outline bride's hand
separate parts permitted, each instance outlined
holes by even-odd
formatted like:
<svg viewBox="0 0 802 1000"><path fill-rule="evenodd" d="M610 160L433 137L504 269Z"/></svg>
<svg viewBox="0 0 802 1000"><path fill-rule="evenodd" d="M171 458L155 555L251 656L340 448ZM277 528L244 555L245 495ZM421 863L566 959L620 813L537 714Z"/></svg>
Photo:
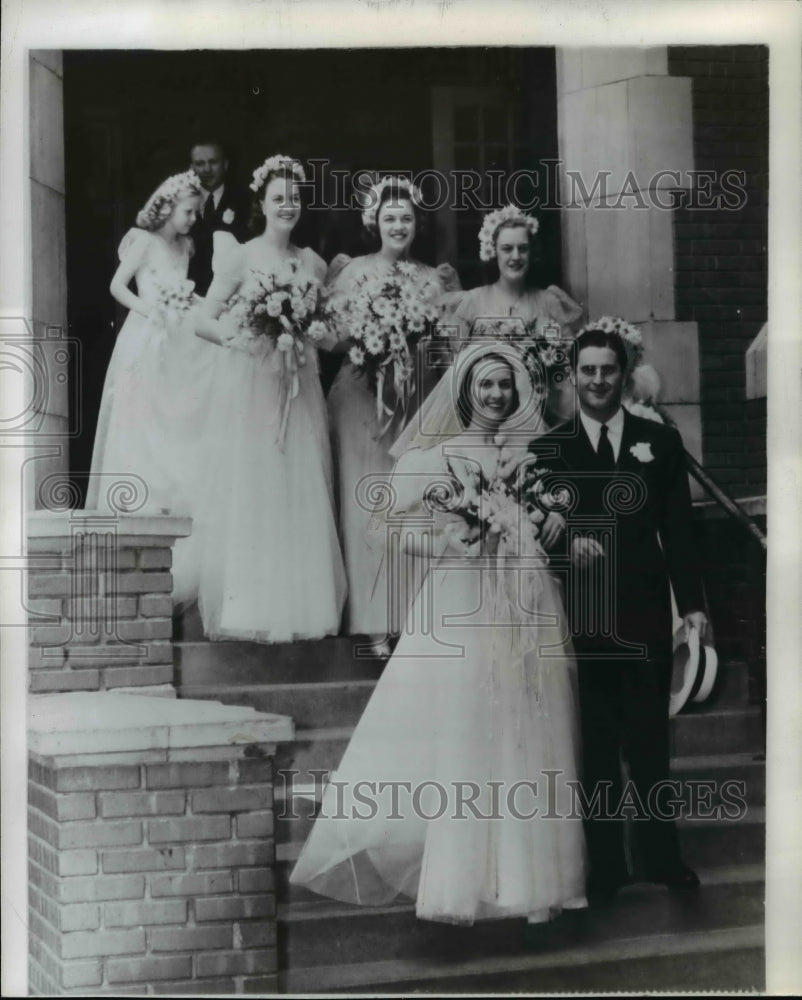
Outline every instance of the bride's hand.
<svg viewBox="0 0 802 1000"><path fill-rule="evenodd" d="M551 548L556 544L565 528L566 522L564 517L556 512L552 511L545 518L542 523L540 530L539 538L542 545L547 550Z"/></svg>
<svg viewBox="0 0 802 1000"><path fill-rule="evenodd" d="M527 446L523 444L503 444L500 450L497 467L497 474L499 478L506 480L513 476L518 470L521 463L529 454Z"/></svg>
<svg viewBox="0 0 802 1000"><path fill-rule="evenodd" d="M450 520L445 523L443 530L449 548L460 555L477 556L481 553L481 533L478 527L471 527L461 520Z"/></svg>

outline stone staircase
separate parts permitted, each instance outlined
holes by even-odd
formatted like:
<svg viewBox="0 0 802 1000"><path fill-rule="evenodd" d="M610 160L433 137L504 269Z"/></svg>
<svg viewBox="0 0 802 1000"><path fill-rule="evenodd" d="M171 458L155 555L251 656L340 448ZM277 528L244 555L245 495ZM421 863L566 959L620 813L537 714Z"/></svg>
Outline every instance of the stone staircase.
<svg viewBox="0 0 802 1000"><path fill-rule="evenodd" d="M177 628L176 684L181 697L212 699L290 715L296 723L296 742L279 747L275 791L279 963L281 988L288 993L504 992L762 990L764 982L764 850L765 784L760 711L749 704L747 666L737 661L723 664L713 697L703 706L691 706L673 721L673 776L683 781L716 782L711 805L722 803L720 788L726 779L745 783L748 810L738 819L687 818L679 824L684 856L702 878L702 892L686 897L671 894L663 887L640 884L629 887L604 911L574 911L549 924L529 926L520 920L482 922L469 929L416 920L412 903L402 901L382 908L362 908L327 900L288 883L289 873L313 821L316 799L312 770L334 771L382 669L383 662L354 656L355 639L339 638L276 646L204 642L196 616L189 615Z"/></svg>

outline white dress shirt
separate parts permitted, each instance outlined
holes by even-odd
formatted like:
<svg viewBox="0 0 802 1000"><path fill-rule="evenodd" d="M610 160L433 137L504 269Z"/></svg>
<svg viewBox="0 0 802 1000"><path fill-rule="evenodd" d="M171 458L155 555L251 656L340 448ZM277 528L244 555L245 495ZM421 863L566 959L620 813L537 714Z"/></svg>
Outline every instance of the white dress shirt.
<svg viewBox="0 0 802 1000"><path fill-rule="evenodd" d="M606 423L608 430L608 438L612 447L614 456L617 463L620 450L624 423L624 414L623 407L619 407L615 415L607 421L603 422L588 416L581 409L579 413L581 422L589 438L593 449L597 452L600 438L602 423Z"/></svg>

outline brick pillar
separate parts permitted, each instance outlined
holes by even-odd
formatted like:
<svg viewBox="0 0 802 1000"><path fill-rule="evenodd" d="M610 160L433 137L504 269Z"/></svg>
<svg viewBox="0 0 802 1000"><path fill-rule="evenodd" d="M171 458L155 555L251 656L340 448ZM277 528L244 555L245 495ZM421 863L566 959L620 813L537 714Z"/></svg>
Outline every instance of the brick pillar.
<svg viewBox="0 0 802 1000"><path fill-rule="evenodd" d="M28 550L29 690L34 693L132 688L142 693L174 695L173 679L171 547L177 537L189 534L189 519L91 514L83 511L43 512L28 517Z"/></svg>
<svg viewBox="0 0 802 1000"><path fill-rule="evenodd" d="M191 992L197 994L277 991L272 768L275 740L291 738L290 719L210 702L177 701L113 694L34 696L29 759L29 937L30 985L32 993L64 995ZM102 730L89 720L105 719Z"/></svg>

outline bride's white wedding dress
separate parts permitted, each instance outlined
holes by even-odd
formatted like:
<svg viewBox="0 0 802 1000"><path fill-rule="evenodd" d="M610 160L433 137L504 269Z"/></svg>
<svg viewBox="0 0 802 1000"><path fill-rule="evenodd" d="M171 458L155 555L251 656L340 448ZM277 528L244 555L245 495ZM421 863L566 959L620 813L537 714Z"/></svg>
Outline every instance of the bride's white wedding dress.
<svg viewBox="0 0 802 1000"><path fill-rule="evenodd" d="M547 920L564 908L584 906L585 876L583 830L566 783L577 779L578 716L575 689L575 662L565 630L561 600L541 546L532 538L526 547L526 565L502 544L493 566L482 570L474 559L444 556L444 525L451 515L434 515L434 559L409 612L406 627L322 799L321 810L291 876L292 883L352 904L383 904L400 894L413 898L419 918L467 924L481 918L526 917L533 921ZM445 457L454 441L426 451L411 449L399 461L392 481L398 497L392 520L421 516L424 490L447 474Z"/></svg>
<svg viewBox="0 0 802 1000"><path fill-rule="evenodd" d="M282 355L265 340L258 356L234 349L214 348L220 357L209 417L208 479L194 530L200 539L201 563L198 603L205 633L211 638L278 642L321 637L338 632L345 596L345 576L335 520L331 462L326 407L320 383L316 349L307 343L305 365L299 368L299 393L291 402L283 450L278 442L282 413ZM215 234L214 273L235 289L253 271L266 271L258 239L240 246L229 234ZM322 277L323 263L309 248L298 250L299 265L313 277Z"/></svg>

